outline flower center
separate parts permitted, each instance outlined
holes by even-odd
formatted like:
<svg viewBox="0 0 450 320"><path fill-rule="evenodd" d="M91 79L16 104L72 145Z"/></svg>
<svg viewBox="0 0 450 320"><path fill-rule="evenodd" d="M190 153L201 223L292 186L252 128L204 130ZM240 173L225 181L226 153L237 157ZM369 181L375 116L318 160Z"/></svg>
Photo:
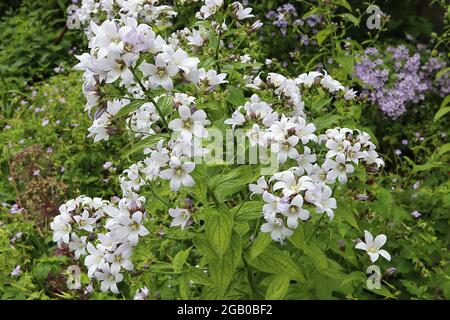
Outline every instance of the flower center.
<svg viewBox="0 0 450 320"><path fill-rule="evenodd" d="M164 77L166 74L166 69L164 68L158 68L157 72L160 77Z"/></svg>
<svg viewBox="0 0 450 320"><path fill-rule="evenodd" d="M116 68L120 70L123 70L124 69L126 65L125 64L122 60L117 60L116 63Z"/></svg>
<svg viewBox="0 0 450 320"><path fill-rule="evenodd" d="M367 252L374 253L376 253L378 251L376 247L372 246L368 248Z"/></svg>
<svg viewBox="0 0 450 320"><path fill-rule="evenodd" d="M130 229L134 231L139 229L139 225L140 227L139 223L138 223L135 221L133 221L130 226Z"/></svg>
<svg viewBox="0 0 450 320"><path fill-rule="evenodd" d="M131 52L133 48L133 45L132 45L128 43L126 43L124 47L124 51L129 52Z"/></svg>

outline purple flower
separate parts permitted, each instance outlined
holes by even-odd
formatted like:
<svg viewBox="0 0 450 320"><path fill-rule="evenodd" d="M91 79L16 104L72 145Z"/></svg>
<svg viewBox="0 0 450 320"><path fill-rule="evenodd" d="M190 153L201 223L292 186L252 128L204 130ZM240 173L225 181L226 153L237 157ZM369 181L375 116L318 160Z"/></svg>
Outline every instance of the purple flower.
<svg viewBox="0 0 450 320"><path fill-rule="evenodd" d="M412 213L411 211L411 215L415 218L417 219L421 217L421 213L417 211L413 211Z"/></svg>
<svg viewBox="0 0 450 320"><path fill-rule="evenodd" d="M417 49L419 52L411 54L408 48L404 45L386 48L385 52L380 52L375 48L366 48L364 55L358 56L359 60L355 65L355 75L364 83L365 89L363 93L368 95L369 100L380 108L383 113L392 119L396 119L406 111L408 105L417 103L425 99L425 94L429 92L445 95L450 91L450 72L448 72L438 79L437 85L433 85L433 80L437 71L445 67L445 63L435 57L430 57L426 62L422 62L421 52L425 58L431 55L430 51L418 46Z"/></svg>

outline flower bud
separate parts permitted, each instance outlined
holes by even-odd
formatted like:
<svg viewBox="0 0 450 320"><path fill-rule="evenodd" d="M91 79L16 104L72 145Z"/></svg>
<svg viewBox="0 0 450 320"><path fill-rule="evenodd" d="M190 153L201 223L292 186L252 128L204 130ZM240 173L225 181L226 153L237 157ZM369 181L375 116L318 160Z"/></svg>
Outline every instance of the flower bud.
<svg viewBox="0 0 450 320"><path fill-rule="evenodd" d="M392 275L396 272L396 268L394 267L392 267L388 269L384 272L383 276L385 277L388 277Z"/></svg>
<svg viewBox="0 0 450 320"><path fill-rule="evenodd" d="M339 248L341 251L345 252L345 244L343 240L338 240L338 244Z"/></svg>

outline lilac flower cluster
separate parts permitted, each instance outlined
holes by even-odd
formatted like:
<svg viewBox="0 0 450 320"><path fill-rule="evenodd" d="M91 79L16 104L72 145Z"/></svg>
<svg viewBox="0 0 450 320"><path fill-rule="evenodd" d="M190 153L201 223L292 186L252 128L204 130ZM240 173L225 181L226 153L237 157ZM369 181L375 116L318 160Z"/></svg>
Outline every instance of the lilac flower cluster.
<svg viewBox="0 0 450 320"><path fill-rule="evenodd" d="M445 74L434 83L433 80L437 72L447 66L445 62L435 57L431 57L430 51L426 49L423 45L417 45L415 53L411 54L409 49L404 45L400 45L396 47L389 46L385 51L387 55L376 48L372 47L366 49L364 55L359 56L360 61L355 64L355 76L360 79L366 88L364 91L368 96L370 101L379 107L384 114L393 119L397 118L405 112L408 104L416 104L424 99L426 93L439 93L442 97L449 93L450 89L450 77L449 73Z"/></svg>
<svg viewBox="0 0 450 320"><path fill-rule="evenodd" d="M279 28L282 35L285 36L289 27L297 28L306 27L312 28L312 33L315 34L318 30L314 29L321 21L321 16L317 14L310 15L303 20L299 18L296 9L294 5L287 3L277 8L276 11L270 10L265 17L269 20L271 20L273 25ZM310 43L309 37L306 33L302 33L300 39L302 44L307 45Z"/></svg>

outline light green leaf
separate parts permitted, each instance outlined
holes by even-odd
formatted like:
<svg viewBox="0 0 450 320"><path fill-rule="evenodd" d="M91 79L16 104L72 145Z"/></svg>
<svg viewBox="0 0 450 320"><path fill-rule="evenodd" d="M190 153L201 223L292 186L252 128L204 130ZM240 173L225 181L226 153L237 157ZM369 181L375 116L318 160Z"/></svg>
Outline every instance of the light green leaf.
<svg viewBox="0 0 450 320"><path fill-rule="evenodd" d="M233 220L232 216L230 212L222 211L212 209L210 210L205 210L205 231L207 238L218 255L222 256L229 247L232 231L233 224Z"/></svg>
<svg viewBox="0 0 450 320"><path fill-rule="evenodd" d="M322 45L322 44L328 37L330 35L333 33L333 29L329 28L327 28L320 30L315 36L315 37L319 46Z"/></svg>
<svg viewBox="0 0 450 320"><path fill-rule="evenodd" d="M270 283L268 288L266 292L265 299L268 300L282 300L286 295L288 291L289 285L290 280L288 276L284 275L276 275Z"/></svg>
<svg viewBox="0 0 450 320"><path fill-rule="evenodd" d="M245 99L244 94L242 89L235 87L232 86L228 88L228 94L226 97L226 101L230 102L234 107L237 107L242 105L245 103Z"/></svg>
<svg viewBox="0 0 450 320"><path fill-rule="evenodd" d="M262 215L262 209L263 203L260 201L249 201L242 204L242 206L237 204L237 206L231 209L231 213L234 215L234 219L237 221L245 221L257 219L261 217Z"/></svg>
<svg viewBox="0 0 450 320"><path fill-rule="evenodd" d="M305 253L319 270L325 270L328 266L328 259L324 253L315 245L314 244L310 244L308 245L304 245L304 251Z"/></svg>
<svg viewBox="0 0 450 320"><path fill-rule="evenodd" d="M264 251L267 246L271 243L272 239L270 234L266 233L260 232L251 246L250 249L249 255L249 259L251 260L255 258Z"/></svg>
<svg viewBox="0 0 450 320"><path fill-rule="evenodd" d="M269 245L262 253L252 260L249 261L250 264L261 271L278 275L283 274L288 275L291 279L295 279L303 283L305 280L304 276L300 268L292 259L288 254L273 246Z"/></svg>
<svg viewBox="0 0 450 320"><path fill-rule="evenodd" d="M450 112L450 106L446 107L445 107L438 110L438 111L435 115L434 120L435 122L442 118L444 116L449 112Z"/></svg>
<svg viewBox="0 0 450 320"><path fill-rule="evenodd" d="M358 18L353 15L348 13L343 13L345 14L341 14L337 15L339 16L345 20L350 22L354 24L355 26L359 26L360 22L360 18Z"/></svg>
<svg viewBox="0 0 450 320"><path fill-rule="evenodd" d="M172 265L175 272L181 272L184 264L185 264L188 257L191 249L193 248L191 247L188 248L188 249L178 252L175 256L172 262Z"/></svg>
<svg viewBox="0 0 450 320"><path fill-rule="evenodd" d="M128 115L136 110L140 107L145 103L149 101L138 99L140 100L135 100L126 105L119 110L115 116L117 118Z"/></svg>
<svg viewBox="0 0 450 320"><path fill-rule="evenodd" d="M301 226L299 226L296 230L295 228L293 235L287 239L298 249L299 249L303 250L304 242L305 242L304 238L304 234L303 230Z"/></svg>

